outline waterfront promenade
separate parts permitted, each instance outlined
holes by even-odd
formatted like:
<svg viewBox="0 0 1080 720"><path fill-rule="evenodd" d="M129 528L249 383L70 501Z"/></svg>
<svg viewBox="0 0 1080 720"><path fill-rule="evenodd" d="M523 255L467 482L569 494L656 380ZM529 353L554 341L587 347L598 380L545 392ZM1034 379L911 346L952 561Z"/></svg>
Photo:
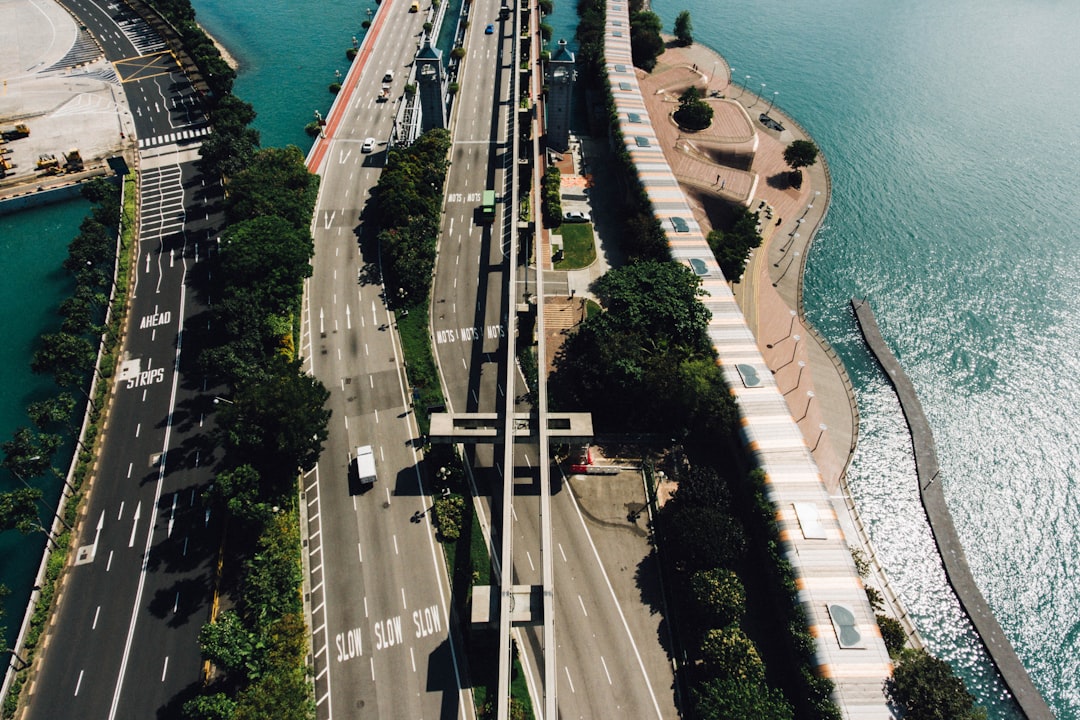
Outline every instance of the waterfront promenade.
<svg viewBox="0 0 1080 720"><path fill-rule="evenodd" d="M974 580L945 499L939 475L940 471L932 432L913 385L882 336L869 302L865 300L852 299L851 303L866 343L894 387L911 434L920 496L950 584L1002 677L1024 714L1031 720L1053 719L1054 715L1035 686Z"/></svg>
<svg viewBox="0 0 1080 720"><path fill-rule="evenodd" d="M606 66L622 142L665 233L673 260L687 265L701 277L710 316L708 335L717 352L719 363L739 409L743 442L756 464L765 471L767 496L774 507L784 556L791 563L814 644L817 671L834 682L833 697L844 717L859 720L893 717L882 687L891 674L892 666L846 540L842 521L814 459L812 444L798 426L809 417L806 405L793 412L778 381L776 368L766 360L706 240L708 228L692 196L674 170L681 163L668 160L680 152L696 152L668 132L671 124L666 111L654 113L650 103L664 94L649 89L650 75L632 67L626 6L616 0L608 0L605 41ZM745 193L753 204L753 179ZM732 116L732 129L738 129L738 118ZM719 190L728 190L721 176ZM741 111L744 127L749 113Z"/></svg>
<svg viewBox="0 0 1080 720"><path fill-rule="evenodd" d="M844 533L853 547L860 548L872 571L865 581L881 592L890 614L902 622L912 647L923 648L923 642L879 561L846 486L845 474L857 441L859 421L854 391L843 365L832 348L803 315L802 282L806 258L815 235L826 218L832 186L824 156L804 170L800 189L787 184L783 151L794 139L813 140L799 124L775 105L732 82L726 61L713 50L698 44L681 48L668 38L668 47L651 74L641 75L642 98L668 162L704 234L709 232L719 203L740 203L757 211L763 200L770 213L762 209L762 245L751 253L743 276L731 284L731 291L788 408L812 454ZM711 128L698 133L683 133L670 118L681 93L692 84L704 89L715 116ZM781 124L783 130L767 127L759 121L762 111Z"/></svg>

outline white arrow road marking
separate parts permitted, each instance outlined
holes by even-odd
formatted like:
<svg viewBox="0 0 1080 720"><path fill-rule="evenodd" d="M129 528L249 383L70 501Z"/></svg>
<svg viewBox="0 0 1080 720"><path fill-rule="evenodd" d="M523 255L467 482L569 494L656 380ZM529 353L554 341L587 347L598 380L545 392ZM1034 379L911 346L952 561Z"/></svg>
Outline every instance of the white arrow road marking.
<svg viewBox="0 0 1080 720"><path fill-rule="evenodd" d="M171 533L174 525L175 513L177 502L177 494L174 493L173 500L167 532L167 537L171 537Z"/></svg>
<svg viewBox="0 0 1080 720"><path fill-rule="evenodd" d="M329 229L331 226L331 224L336 216L336 209L335 211L328 213L324 210L324 229Z"/></svg>
<svg viewBox="0 0 1080 720"><path fill-rule="evenodd" d="M141 515L141 500L137 506L133 519L132 531L129 540L129 548L134 546L136 535L137 525Z"/></svg>
<svg viewBox="0 0 1080 720"><path fill-rule="evenodd" d="M147 274L150 270L150 254L148 253L146 254L145 271Z"/></svg>

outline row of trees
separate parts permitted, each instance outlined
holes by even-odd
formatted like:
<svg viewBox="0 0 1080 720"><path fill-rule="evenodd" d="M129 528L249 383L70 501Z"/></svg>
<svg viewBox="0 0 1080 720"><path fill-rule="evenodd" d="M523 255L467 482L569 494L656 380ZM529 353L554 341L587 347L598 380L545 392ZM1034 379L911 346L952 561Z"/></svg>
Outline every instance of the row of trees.
<svg viewBox="0 0 1080 720"><path fill-rule="evenodd" d="M398 289L387 299L401 306L418 305L428 298L436 254L450 139L449 131L436 129L425 133L409 147L393 147L388 151L386 164L364 213L364 220L377 228L385 287Z"/></svg>
<svg viewBox="0 0 1080 720"><path fill-rule="evenodd" d="M739 575L745 573L748 541L726 481L714 470L704 465L679 474L677 493L658 512L654 536L665 560L666 576L682 620L681 635L694 662L687 667L685 681L691 688L692 702L689 715L696 719L759 718L789 720L794 717L794 708L766 678L766 668L757 647L742 626L747 610L747 593Z"/></svg>
<svg viewBox="0 0 1080 720"><path fill-rule="evenodd" d="M116 236L120 216L119 191L115 184L101 177L83 184L82 195L95 205L81 224L79 232L69 245L63 266L74 279L73 293L60 304L57 311L61 319L58 330L40 335L31 362L31 369L37 374L50 375L60 390L56 394L29 403L27 412L33 427L21 426L15 430L11 439L3 443L2 465L19 485L0 494L0 530L16 529L24 533L49 531L40 517L40 507L46 507L40 489L30 484L32 480L57 472L53 467L53 457L63 444L62 432L75 434L71 422L77 403L70 391L78 391L89 399L85 386L98 356L96 342L100 338L112 284L117 245Z"/></svg>
<svg viewBox="0 0 1080 720"><path fill-rule="evenodd" d="M219 404L213 444L225 450L214 482L205 499L213 514L228 517L229 539L226 548L227 578L235 579L222 589L234 605L205 626L199 635L203 656L215 666L214 681L183 706L189 720L215 720L272 717L303 720L313 717L314 709L306 674L307 633L301 599L302 570L296 475L314 467L327 435L329 390L302 369L294 348L304 280L310 276L314 248L309 228L318 190L318 177L308 173L302 152L294 146L251 150L254 133L238 122L217 135L242 139L242 159L225 152L221 157L230 174L225 212L228 227L221 233L213 276L206 289L212 298L212 333L202 339L198 364L202 372L227 388L225 401ZM247 115L241 102L223 99L218 108L239 118Z"/></svg>
<svg viewBox="0 0 1080 720"><path fill-rule="evenodd" d="M194 10L188 0L148 0L148 4L178 31L183 46L201 72L207 84L211 98L224 98L230 94L236 74L223 58L211 39L196 22Z"/></svg>
<svg viewBox="0 0 1080 720"><path fill-rule="evenodd" d="M221 180L228 189L225 229L220 233L211 275L203 278L210 322L200 322L188 347L199 349L195 367L225 395L218 409L212 444L224 450L205 500L212 516L227 518L222 592L232 606L202 628L199 639L203 656L213 664L212 681L182 706L187 720L241 720L271 717L293 720L308 720L315 715L306 662L308 632L303 614L301 549L296 474L314 467L327 434L329 392L319 381L303 372L295 348L303 284L310 275L314 248L310 230L319 179L307 171L302 151L295 147L260 149L253 107L228 92L231 85L213 70L221 58L199 61L205 47L193 34L181 33L216 94L207 101L213 129L200 148L199 169L213 181ZM175 24L194 25L194 13L187 0L158 0L159 9Z"/></svg>
<svg viewBox="0 0 1080 720"><path fill-rule="evenodd" d="M661 35L662 27L662 22L659 16L647 8L644 0L630 0L629 7L631 50L633 64L649 73L655 67L657 59L665 50L665 44Z"/></svg>

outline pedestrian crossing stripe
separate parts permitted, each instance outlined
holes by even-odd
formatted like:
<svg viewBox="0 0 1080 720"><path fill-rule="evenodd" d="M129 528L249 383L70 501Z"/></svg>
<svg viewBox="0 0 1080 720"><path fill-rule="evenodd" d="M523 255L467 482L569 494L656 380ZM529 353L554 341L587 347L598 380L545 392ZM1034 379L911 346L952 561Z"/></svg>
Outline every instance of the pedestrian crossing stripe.
<svg viewBox="0 0 1080 720"><path fill-rule="evenodd" d="M140 138L138 141L138 148L147 148L191 139L207 135L210 131L210 127L203 127L155 136L148 138Z"/></svg>

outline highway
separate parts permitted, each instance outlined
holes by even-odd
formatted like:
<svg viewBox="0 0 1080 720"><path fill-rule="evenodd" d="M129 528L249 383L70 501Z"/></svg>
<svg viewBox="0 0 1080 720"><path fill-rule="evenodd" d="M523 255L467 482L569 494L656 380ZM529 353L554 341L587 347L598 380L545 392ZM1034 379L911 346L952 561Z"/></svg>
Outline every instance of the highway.
<svg viewBox="0 0 1080 720"><path fill-rule="evenodd" d="M511 150L507 144L511 108L517 107L508 94L515 62L511 58L513 20L497 21L498 3L482 0L473 4L472 26L456 109L452 162L447 180L445 213L434 285L431 321L437 359L447 391L448 409L454 412L494 412L502 403L504 391L498 380L514 343L504 333L506 314L523 297L510 297L508 281L518 268L503 254L511 223L509 173ZM566 486L552 497L554 592L558 706L561 717L605 717L616 709L640 718L676 716L670 664L655 632L642 617L641 599L609 578L585 522ZM520 445L515 449L514 574L516 584L541 584L539 475L536 465L539 454L536 445ZM544 654L539 626L516 629L536 708L542 709L539 692L542 685ZM501 450L478 445L472 458L480 490L502 488ZM494 224L477 224L473 217L484 189L494 189L500 201ZM488 518L499 517L500 497L481 497L482 514ZM529 268L516 292L536 292L535 268ZM495 23L496 34L486 37L478 31L488 22ZM518 403L520 413L529 409Z"/></svg>
<svg viewBox="0 0 1080 720"><path fill-rule="evenodd" d="M315 670L315 690L318 718L452 718L473 716L471 692L462 689L460 648L451 642L449 585L443 557L426 514L420 523L413 516L432 507L420 481L416 440L419 434L409 407L409 391L391 315L382 298L373 233L362 234L358 219L385 160L386 144L429 8L425 2L418 13L409 13L407 3L382 3L330 118L328 141L312 152L322 179L312 229L316 249L312 276L306 286L301 348L309 369L332 393L327 405L332 411L328 437L318 466L303 478ZM378 481L361 493L350 465L358 444L374 447ZM392 102L376 103L384 72L393 68ZM366 137L378 140L373 153L360 151Z"/></svg>
<svg viewBox="0 0 1080 720"><path fill-rule="evenodd" d="M76 565L67 573L31 685L27 718L85 717L90 718L167 717L174 714L185 694L199 682L202 668L196 637L209 612L213 570L221 530L202 508L201 494L210 478L216 454L207 442L209 404L200 378L186 372L181 328L205 309L188 284L207 256L221 219L219 188L207 186L192 164L197 155L196 139L207 125L189 84L146 24L84 0L74 0L68 7L101 42L123 83L138 133L142 178L137 268L120 367L98 462L86 501Z"/></svg>

